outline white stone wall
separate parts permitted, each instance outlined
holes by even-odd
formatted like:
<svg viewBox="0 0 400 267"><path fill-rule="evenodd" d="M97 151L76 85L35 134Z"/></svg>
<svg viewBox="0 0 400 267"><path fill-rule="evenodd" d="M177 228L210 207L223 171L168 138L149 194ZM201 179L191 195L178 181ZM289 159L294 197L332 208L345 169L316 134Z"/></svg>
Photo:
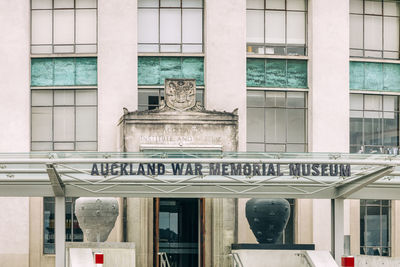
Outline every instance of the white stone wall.
<svg viewBox="0 0 400 267"><path fill-rule="evenodd" d="M118 130L117 125L119 119L123 113L123 107L133 110L137 110L137 45L137 0L122 0L116 1L102 0L98 0L98 145L99 151L117 151Z"/></svg>
<svg viewBox="0 0 400 267"><path fill-rule="evenodd" d="M205 17L204 21L205 35L204 41L205 53L205 107L210 110L227 111L231 112L238 107L239 121L239 151L246 151L246 45L246 0L205 0Z"/></svg>
<svg viewBox="0 0 400 267"><path fill-rule="evenodd" d="M332 1L328 0L310 0L309 5L309 84L310 89L309 100L309 152L348 152L349 146L349 0ZM331 245L330 229L331 227L330 200L313 200L313 239L317 250L331 250Z"/></svg>
<svg viewBox="0 0 400 267"><path fill-rule="evenodd" d="M29 1L0 1L0 30L1 34L0 49L0 129L0 153L9 152L27 152L30 148L30 90L29 86L30 76L30 62L29 55L30 33L30 22ZM16 198L8 197L6 198L0 198L0 207L1 211L0 218L0 266L14 267L20 267L29 266L29 198Z"/></svg>

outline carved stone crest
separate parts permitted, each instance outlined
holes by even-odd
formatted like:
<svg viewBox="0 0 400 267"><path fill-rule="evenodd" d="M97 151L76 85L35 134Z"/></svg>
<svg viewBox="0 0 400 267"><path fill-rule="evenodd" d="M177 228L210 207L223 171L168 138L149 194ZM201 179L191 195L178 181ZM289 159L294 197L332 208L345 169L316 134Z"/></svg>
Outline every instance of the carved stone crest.
<svg viewBox="0 0 400 267"><path fill-rule="evenodd" d="M196 105L196 86L195 79L165 79L165 105L170 108L175 110L182 111L194 108Z"/></svg>

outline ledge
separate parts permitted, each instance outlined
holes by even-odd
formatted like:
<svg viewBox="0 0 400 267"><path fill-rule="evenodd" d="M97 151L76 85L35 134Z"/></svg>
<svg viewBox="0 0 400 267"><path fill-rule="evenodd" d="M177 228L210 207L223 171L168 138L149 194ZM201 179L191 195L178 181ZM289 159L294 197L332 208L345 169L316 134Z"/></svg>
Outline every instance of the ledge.
<svg viewBox="0 0 400 267"><path fill-rule="evenodd" d="M232 244L231 247L232 250L315 250L315 245L313 244Z"/></svg>

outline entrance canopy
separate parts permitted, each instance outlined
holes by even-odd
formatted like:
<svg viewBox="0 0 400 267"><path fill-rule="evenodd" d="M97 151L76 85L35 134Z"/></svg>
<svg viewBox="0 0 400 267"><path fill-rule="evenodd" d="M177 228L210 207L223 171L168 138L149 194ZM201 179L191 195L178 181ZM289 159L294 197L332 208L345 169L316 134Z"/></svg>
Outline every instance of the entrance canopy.
<svg viewBox="0 0 400 267"><path fill-rule="evenodd" d="M400 199L400 156L390 155L323 153L256 153L190 152L186 151L176 152L154 152L141 153L112 153L94 152L90 153L68 152L28 153L0 153L0 196L59 196L76 197L80 196L147 197L211 197L244 198L253 197L268 198L273 197L296 198L319 198L334 199L338 198L363 199Z"/></svg>

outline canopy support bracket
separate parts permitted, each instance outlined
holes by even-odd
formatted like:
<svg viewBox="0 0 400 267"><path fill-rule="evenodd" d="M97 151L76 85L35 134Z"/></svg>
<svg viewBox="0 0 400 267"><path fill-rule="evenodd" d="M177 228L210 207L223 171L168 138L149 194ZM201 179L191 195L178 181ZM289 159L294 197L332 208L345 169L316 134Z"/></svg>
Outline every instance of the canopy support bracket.
<svg viewBox="0 0 400 267"><path fill-rule="evenodd" d="M340 198L344 199L349 197L350 196L354 193L369 185L385 176L389 175L394 170L394 166L387 166L369 174L365 175L350 182L337 186L335 192L335 197L333 198Z"/></svg>
<svg viewBox="0 0 400 267"><path fill-rule="evenodd" d="M57 197L65 196L65 186L63 182L53 164L46 164L46 168L49 178L54 194Z"/></svg>

